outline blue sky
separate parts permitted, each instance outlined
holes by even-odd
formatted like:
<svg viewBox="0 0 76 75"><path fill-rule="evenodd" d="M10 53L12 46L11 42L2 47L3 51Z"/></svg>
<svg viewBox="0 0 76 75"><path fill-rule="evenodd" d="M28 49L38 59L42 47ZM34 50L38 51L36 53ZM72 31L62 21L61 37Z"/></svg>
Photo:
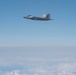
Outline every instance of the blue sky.
<svg viewBox="0 0 76 75"><path fill-rule="evenodd" d="M39 1L35 0L32 1L28 0L15 0L17 1L13 0L13 1L8 0L4 1L4 0L3 1L1 0L0 3L0 22L1 20L0 25L0 46L26 46L24 47L29 46L53 46L51 45L55 46L60 45L58 46L63 45L75 45L76 47L76 34L75 36L76 30L76 20L75 22L76 18L76 8L75 10L76 5L76 1L74 0L73 1L69 0L70 1L62 0L46 0L48 1L38 0ZM26 16L30 14L33 15L38 16L42 16L42 14L48 14L46 13L50 13L52 18L55 20L45 22L33 21L24 19L23 16Z"/></svg>

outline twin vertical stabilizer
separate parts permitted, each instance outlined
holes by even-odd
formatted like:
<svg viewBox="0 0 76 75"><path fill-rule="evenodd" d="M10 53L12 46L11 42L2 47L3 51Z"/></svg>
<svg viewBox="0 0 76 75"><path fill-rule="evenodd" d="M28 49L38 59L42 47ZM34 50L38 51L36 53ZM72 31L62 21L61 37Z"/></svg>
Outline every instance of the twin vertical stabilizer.
<svg viewBox="0 0 76 75"><path fill-rule="evenodd" d="M43 18L48 19L50 19L50 14L45 15L44 13Z"/></svg>

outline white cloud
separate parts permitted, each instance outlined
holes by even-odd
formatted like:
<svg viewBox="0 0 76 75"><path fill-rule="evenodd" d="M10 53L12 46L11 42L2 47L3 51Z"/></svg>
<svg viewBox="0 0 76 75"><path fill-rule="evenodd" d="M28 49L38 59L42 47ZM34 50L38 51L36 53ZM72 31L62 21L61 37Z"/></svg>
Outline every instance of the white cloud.
<svg viewBox="0 0 76 75"><path fill-rule="evenodd" d="M57 66L58 68L57 69L58 75L75 75L74 72L76 72L76 63L62 63Z"/></svg>
<svg viewBox="0 0 76 75"><path fill-rule="evenodd" d="M0 72L0 75L75 75L76 71L76 63L74 59L75 59L75 58L71 60L71 58L67 58L69 57L63 59L57 58L59 59L54 60L56 59L49 59L51 58L45 59L47 58L43 59L45 58L39 58L33 57L35 58L31 57L27 58L21 58L23 57L19 58L19 56L17 59L16 57L14 61L10 61L10 62L7 60L1 62L0 60L0 64L4 66L5 66L9 67L8 68L12 66L14 63L15 65L18 64L22 69L21 71L21 69L9 71L7 70L8 71L4 71L0 70L3 72ZM22 66L19 65L22 64ZM9 66L10 64L11 66ZM29 62L31 63L28 63ZM33 65L30 65L31 64ZM24 67L26 68L23 68Z"/></svg>
<svg viewBox="0 0 76 75"><path fill-rule="evenodd" d="M13 71L11 71L1 72L0 75L20 75L19 72L20 71L15 70Z"/></svg>
<svg viewBox="0 0 76 75"><path fill-rule="evenodd" d="M1 72L0 75L75 75L76 71L76 63L58 63L60 64L55 64L51 66L47 65L46 67L45 65L43 66L31 67L31 66L28 68L22 70L18 70L6 71ZM27 69L27 70L26 71L26 69Z"/></svg>

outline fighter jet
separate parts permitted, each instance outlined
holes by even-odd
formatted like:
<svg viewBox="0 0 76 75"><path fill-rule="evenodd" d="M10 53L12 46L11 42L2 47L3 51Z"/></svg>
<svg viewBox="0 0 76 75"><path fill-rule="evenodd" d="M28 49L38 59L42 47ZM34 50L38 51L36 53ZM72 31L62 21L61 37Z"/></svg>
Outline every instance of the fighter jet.
<svg viewBox="0 0 76 75"><path fill-rule="evenodd" d="M36 16L29 15L25 17L22 18L34 20L44 21L53 20L50 18L50 14L45 15L45 14L41 17L34 17Z"/></svg>

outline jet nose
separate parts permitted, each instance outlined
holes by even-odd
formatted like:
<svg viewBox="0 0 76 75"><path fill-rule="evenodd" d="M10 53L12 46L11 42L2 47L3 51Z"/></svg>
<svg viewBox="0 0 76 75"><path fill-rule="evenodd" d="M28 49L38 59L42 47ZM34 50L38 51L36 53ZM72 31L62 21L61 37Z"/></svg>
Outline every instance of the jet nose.
<svg viewBox="0 0 76 75"><path fill-rule="evenodd" d="M27 17L22 17L25 18Z"/></svg>

